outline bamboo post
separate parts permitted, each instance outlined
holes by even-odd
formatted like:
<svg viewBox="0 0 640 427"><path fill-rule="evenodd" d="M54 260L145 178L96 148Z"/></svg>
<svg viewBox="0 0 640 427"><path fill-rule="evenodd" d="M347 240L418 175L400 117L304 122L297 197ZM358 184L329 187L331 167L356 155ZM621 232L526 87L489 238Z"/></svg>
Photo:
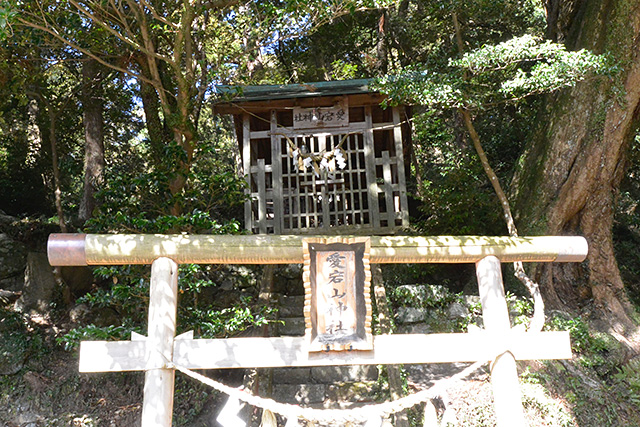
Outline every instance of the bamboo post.
<svg viewBox="0 0 640 427"><path fill-rule="evenodd" d="M496 417L497 427L512 427L525 426L524 412L521 400L515 357L509 350L496 357L491 366L491 379ZM511 328L508 309L503 284L501 270L501 260L494 256L487 256L476 263L476 270L483 315L484 326L486 331L495 334L508 334Z"/></svg>
<svg viewBox="0 0 640 427"><path fill-rule="evenodd" d="M147 344L148 369L145 374L144 398L142 412L141 427L170 427L172 423L173 399L175 371L166 367L166 363L173 361L173 349L176 327L177 305L177 293L178 265L172 260L168 258L159 258L153 261L151 269L150 297Z"/></svg>

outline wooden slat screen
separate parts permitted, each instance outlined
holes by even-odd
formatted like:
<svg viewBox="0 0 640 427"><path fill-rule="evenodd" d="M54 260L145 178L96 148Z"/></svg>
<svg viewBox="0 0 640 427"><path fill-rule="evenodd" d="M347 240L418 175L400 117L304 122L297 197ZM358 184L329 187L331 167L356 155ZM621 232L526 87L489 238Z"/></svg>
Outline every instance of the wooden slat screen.
<svg viewBox="0 0 640 427"><path fill-rule="evenodd" d="M255 129L247 114L244 119L243 160L251 199L245 212L246 228L257 234L329 233L334 231L364 232L372 234L386 233L408 225L408 217L399 111L383 112L377 107L357 107L361 113L352 115L359 118L348 127L293 131L288 122L287 113L272 111L269 116L269 131L265 130L265 122ZM332 150L342 142L347 164L345 169L317 175L313 168L298 169L290 155L289 141L309 153L319 153Z"/></svg>

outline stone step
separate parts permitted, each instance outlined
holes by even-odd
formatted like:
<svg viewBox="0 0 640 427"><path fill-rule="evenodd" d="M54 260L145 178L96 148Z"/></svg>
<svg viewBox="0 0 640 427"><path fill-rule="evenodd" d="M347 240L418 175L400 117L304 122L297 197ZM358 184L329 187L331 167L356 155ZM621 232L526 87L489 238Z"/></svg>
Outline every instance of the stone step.
<svg viewBox="0 0 640 427"><path fill-rule="evenodd" d="M315 407L336 408L346 409L375 401L376 396L375 385L375 381L366 381L362 382L343 382L328 384L307 383L305 384L274 384L272 390L272 394L271 398L278 402L302 405Z"/></svg>
<svg viewBox="0 0 640 427"><path fill-rule="evenodd" d="M272 399L278 402L294 404L302 404L307 405L320 404L324 402L326 393L327 386L324 384L273 384Z"/></svg>
<svg viewBox="0 0 640 427"><path fill-rule="evenodd" d="M361 365L359 366L327 366L311 367L311 378L313 382L322 383L353 382L374 381L378 379L378 368L374 365Z"/></svg>
<svg viewBox="0 0 640 427"><path fill-rule="evenodd" d="M378 370L376 366L372 365L363 365L361 366L330 366L308 367L274 368L273 375L273 382L277 384L302 384L307 383L328 384L346 382L356 382L375 381L378 377Z"/></svg>
<svg viewBox="0 0 640 427"><path fill-rule="evenodd" d="M304 317L290 317L288 318L283 318L279 319L284 322L278 326L278 331L281 336L303 336L305 333L305 321Z"/></svg>
<svg viewBox="0 0 640 427"><path fill-rule="evenodd" d="M305 296L301 295L302 296L284 296L280 299L280 303L279 314L280 318L284 318L299 317L303 315Z"/></svg>

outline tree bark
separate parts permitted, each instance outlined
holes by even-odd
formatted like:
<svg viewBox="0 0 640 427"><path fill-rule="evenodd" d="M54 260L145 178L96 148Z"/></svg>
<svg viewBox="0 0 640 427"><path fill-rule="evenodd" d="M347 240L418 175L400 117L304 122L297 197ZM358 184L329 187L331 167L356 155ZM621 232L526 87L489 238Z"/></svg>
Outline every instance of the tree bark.
<svg viewBox="0 0 640 427"><path fill-rule="evenodd" d="M193 158L197 135L196 129L197 125L191 121L190 99L188 87L177 87L178 96L174 98L169 98L164 105L155 87L147 82L151 77L140 80L140 95L143 106L153 162L159 169L164 171L169 177L167 183L170 196L177 196L186 185ZM137 59L141 69L141 74L146 76L150 72L148 62L144 56ZM179 216L182 212L182 206L176 200L169 208L169 214ZM172 142L183 150L183 155L175 154L168 155L166 149ZM161 63L157 71L161 79L165 79L166 69ZM165 84L170 87L171 82Z"/></svg>
<svg viewBox="0 0 640 427"><path fill-rule="evenodd" d="M64 211L62 204L62 200L61 181L57 148L56 124L59 116L60 115L53 111L53 107L49 105L47 109L49 120L49 135L51 150L52 169L54 181L54 199L56 210L58 217L58 223L62 233L67 233L68 231L66 224Z"/></svg>
<svg viewBox="0 0 640 427"><path fill-rule="evenodd" d="M377 62L376 67L380 76L388 73L388 50L386 41L389 16L387 10L382 10L378 21L377 32L377 39L376 50Z"/></svg>
<svg viewBox="0 0 640 427"><path fill-rule="evenodd" d="M42 137L38 126L37 119L39 112L39 106L37 100L34 98L30 97L27 108L27 142L28 146L25 161L25 166L29 167L33 167L36 163L42 149Z"/></svg>
<svg viewBox="0 0 640 427"><path fill-rule="evenodd" d="M166 142L166 136L169 132L160 116L161 107L159 98L154 87L148 82L150 73L148 65L143 55L136 55L136 62L140 67L140 73L146 78L138 80L140 87L140 98L142 103L151 152L152 162L156 165L160 164L163 158L164 146Z"/></svg>
<svg viewBox="0 0 640 427"><path fill-rule="evenodd" d="M539 120L540 125L524 153L512 184L516 220L528 234L582 234L589 240L590 250L587 261L582 264L542 264L536 269L535 278L540 283L548 306L563 309L583 308L593 301L593 318L602 320L621 337L637 334L631 305L628 301L615 257L612 236L613 217L618 188L626 170L629 146L638 129L640 105L640 61L638 44L640 33L640 3L621 0L602 0L591 2L576 2L560 11L552 11L554 30L559 40L565 40L569 49L588 48L598 53L611 52L623 67L621 73L612 79L603 78L584 82L569 90L549 98ZM638 350L639 344L637 335L633 345Z"/></svg>
<svg viewBox="0 0 640 427"><path fill-rule="evenodd" d="M104 134L103 103L101 91L102 84L99 64L92 58L83 63L83 84L82 99L84 114L85 148L84 159L84 190L78 213L79 220L83 223L90 219L96 206L95 194L102 181L105 163L104 152Z"/></svg>

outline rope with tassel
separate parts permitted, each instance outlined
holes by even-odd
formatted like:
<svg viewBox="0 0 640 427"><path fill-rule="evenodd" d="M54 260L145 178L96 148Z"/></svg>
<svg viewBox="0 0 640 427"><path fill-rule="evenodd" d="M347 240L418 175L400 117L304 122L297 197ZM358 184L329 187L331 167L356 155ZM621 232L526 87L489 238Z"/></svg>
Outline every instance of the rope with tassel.
<svg viewBox="0 0 640 427"><path fill-rule="evenodd" d="M335 172L336 167L341 170L346 167L346 154L343 148L344 143L352 133L348 133L343 136L337 146L327 151L326 149L317 154L313 153L304 153L285 133L275 132L271 134L284 137L287 140L289 149L289 155L293 160L299 171L303 171L310 167L314 170L315 175L319 177L322 171Z"/></svg>

